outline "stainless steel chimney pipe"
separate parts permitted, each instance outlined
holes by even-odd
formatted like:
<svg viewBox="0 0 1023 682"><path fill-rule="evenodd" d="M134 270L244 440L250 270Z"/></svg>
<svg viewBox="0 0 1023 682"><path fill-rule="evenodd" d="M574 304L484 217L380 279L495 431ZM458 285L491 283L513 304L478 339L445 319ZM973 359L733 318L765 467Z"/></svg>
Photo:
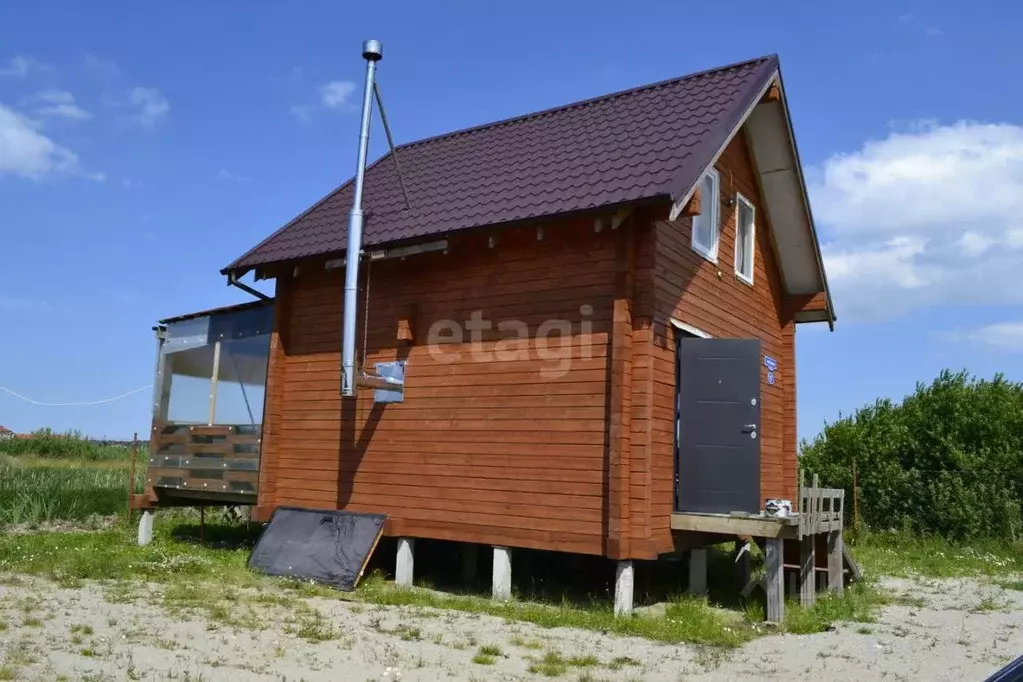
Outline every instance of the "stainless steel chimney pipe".
<svg viewBox="0 0 1023 682"><path fill-rule="evenodd" d="M362 207L363 189L368 150L376 64L382 57L382 44L375 40L366 40L363 45L363 56L367 62L357 163L352 206L349 216L343 311L342 350L342 396L355 396L357 391L356 384L355 350L360 260L362 247L363 213Z"/></svg>

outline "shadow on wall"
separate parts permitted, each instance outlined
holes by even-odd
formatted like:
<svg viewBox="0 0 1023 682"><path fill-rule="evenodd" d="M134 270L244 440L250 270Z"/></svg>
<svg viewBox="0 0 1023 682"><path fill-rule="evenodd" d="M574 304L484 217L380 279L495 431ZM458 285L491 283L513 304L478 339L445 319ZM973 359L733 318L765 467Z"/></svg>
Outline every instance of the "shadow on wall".
<svg viewBox="0 0 1023 682"><path fill-rule="evenodd" d="M374 402L360 429L357 421L358 409L356 398L341 398L341 417L338 427L338 448L337 509L347 509L355 484L355 476L387 407L387 403ZM404 361L408 359L411 348L408 344L399 343L397 349L397 361ZM372 391L372 389L359 389L363 391Z"/></svg>

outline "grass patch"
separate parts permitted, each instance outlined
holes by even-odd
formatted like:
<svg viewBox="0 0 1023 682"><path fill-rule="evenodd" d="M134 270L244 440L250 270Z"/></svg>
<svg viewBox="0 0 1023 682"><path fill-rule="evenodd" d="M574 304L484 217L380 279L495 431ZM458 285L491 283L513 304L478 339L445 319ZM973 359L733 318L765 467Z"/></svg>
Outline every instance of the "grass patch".
<svg viewBox="0 0 1023 682"><path fill-rule="evenodd" d="M511 645L533 650L539 650L544 648L544 643L538 640L536 640L525 638L520 635L515 635L508 640Z"/></svg>
<svg viewBox="0 0 1023 682"><path fill-rule="evenodd" d="M549 677L557 677L562 675L568 671L568 664L558 651L550 650L546 652L542 658L530 664L527 670L531 673L543 675Z"/></svg>
<svg viewBox="0 0 1023 682"><path fill-rule="evenodd" d="M37 662L38 658L38 653L29 639L23 639L9 646L6 655L6 664L16 669L31 665Z"/></svg>
<svg viewBox="0 0 1023 682"><path fill-rule="evenodd" d="M487 644L479 647L478 653L483 655L493 657L495 658L503 655L503 653L499 646L491 644Z"/></svg>
<svg viewBox="0 0 1023 682"><path fill-rule="evenodd" d="M887 597L868 582L859 582L847 588L841 595L819 594L815 605L811 608L803 608L796 600L786 604L784 625L786 632L798 634L808 634L824 631L835 622L849 622L874 623L881 607L889 602Z"/></svg>
<svg viewBox="0 0 1023 682"><path fill-rule="evenodd" d="M335 640L340 638L340 634L337 629L329 625L318 612L314 612L314 615L308 616L300 620L299 624L295 632L299 637L307 641L315 643Z"/></svg>
<svg viewBox="0 0 1023 682"><path fill-rule="evenodd" d="M480 665L492 665L495 663L498 656L502 655L500 648L494 645L482 645L477 651L472 660L472 662Z"/></svg>
<svg viewBox="0 0 1023 682"><path fill-rule="evenodd" d="M122 513L127 506L126 484L128 472L127 459L114 462L92 463L78 461L44 460L36 458L17 458L0 455L0 524L38 524L61 520L80 521L97 515L102 516ZM140 466L136 475L140 485L145 476L145 466Z"/></svg>
<svg viewBox="0 0 1023 682"><path fill-rule="evenodd" d="M5 666L0 666L0 680L7 681L16 680L18 675L18 670L12 666L8 665L3 665Z"/></svg>
<svg viewBox="0 0 1023 682"><path fill-rule="evenodd" d="M599 665L601 661L591 654L583 655L576 654L565 660L567 664L572 667L591 667Z"/></svg>
<svg viewBox="0 0 1023 682"><path fill-rule="evenodd" d="M921 538L899 533L876 533L862 535L852 547L854 555L873 575L888 575L905 577L916 575L941 578L950 577L965 577L981 575L996 576L1023 572L1023 542L980 541L967 544L955 544L937 537Z"/></svg>
<svg viewBox="0 0 1023 682"><path fill-rule="evenodd" d="M404 641L420 641L422 637L421 629L417 627L413 627L405 625L399 625L394 632Z"/></svg>
<svg viewBox="0 0 1023 682"><path fill-rule="evenodd" d="M357 592L358 596L366 601L382 605L428 607L474 613L482 613L511 620L529 622L542 627L572 627L627 636L636 636L663 642L692 642L716 646L735 647L754 637L755 633L737 618L734 623L699 599L681 598L668 605L665 618L615 618L610 604L597 604L587 609L567 604L554 605L529 602L497 602L481 597L446 595L414 589L396 590L377 576L372 576L361 584ZM522 646L527 641L513 639L511 643Z"/></svg>
<svg viewBox="0 0 1023 682"><path fill-rule="evenodd" d="M1002 588L1012 590L1019 591L1023 591L1023 580L1011 580L1007 581L1003 581L998 583Z"/></svg>
<svg viewBox="0 0 1023 682"><path fill-rule="evenodd" d="M247 569L248 548L215 549L168 537L167 526L174 522L171 517L158 524L152 544L140 548L135 542L133 529L122 527L91 533L75 533L55 532L31 534L0 534L0 570L44 577L59 581L63 579L129 581L133 580L162 583L177 581L203 581L215 576L219 584L245 587L266 584L266 579ZM119 494L124 496L123 479Z"/></svg>
<svg viewBox="0 0 1023 682"><path fill-rule="evenodd" d="M612 671L617 671L628 666L641 666L640 662L637 660L627 656L620 656L613 659L605 666Z"/></svg>

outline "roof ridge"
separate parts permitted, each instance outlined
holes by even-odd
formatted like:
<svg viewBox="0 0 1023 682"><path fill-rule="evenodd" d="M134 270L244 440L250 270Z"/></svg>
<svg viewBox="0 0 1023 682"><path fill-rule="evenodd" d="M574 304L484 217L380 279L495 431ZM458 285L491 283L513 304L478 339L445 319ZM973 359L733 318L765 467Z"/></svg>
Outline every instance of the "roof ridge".
<svg viewBox="0 0 1023 682"><path fill-rule="evenodd" d="M767 61L772 59L777 60L777 53L772 53L767 55L740 61L727 65L715 67L617 91L596 96L573 102L490 122L485 123L416 140L396 146L397 150L413 147L443 139L499 127L567 110L642 92L719 72L725 71ZM382 156L389 156L390 150Z"/></svg>

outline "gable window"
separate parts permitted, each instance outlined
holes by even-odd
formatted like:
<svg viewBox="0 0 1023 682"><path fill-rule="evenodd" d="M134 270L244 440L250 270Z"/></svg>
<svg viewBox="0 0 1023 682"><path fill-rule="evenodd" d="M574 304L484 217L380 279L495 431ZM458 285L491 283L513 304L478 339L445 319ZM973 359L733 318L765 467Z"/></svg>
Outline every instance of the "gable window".
<svg viewBox="0 0 1023 682"><path fill-rule="evenodd" d="M719 175L712 167L700 182L700 199L701 213L692 219L692 249L712 262L717 262L719 234Z"/></svg>
<svg viewBox="0 0 1023 682"><path fill-rule="evenodd" d="M735 268L736 276L749 284L753 284L753 274L755 243L755 209L751 202L740 194L737 194L736 211Z"/></svg>

